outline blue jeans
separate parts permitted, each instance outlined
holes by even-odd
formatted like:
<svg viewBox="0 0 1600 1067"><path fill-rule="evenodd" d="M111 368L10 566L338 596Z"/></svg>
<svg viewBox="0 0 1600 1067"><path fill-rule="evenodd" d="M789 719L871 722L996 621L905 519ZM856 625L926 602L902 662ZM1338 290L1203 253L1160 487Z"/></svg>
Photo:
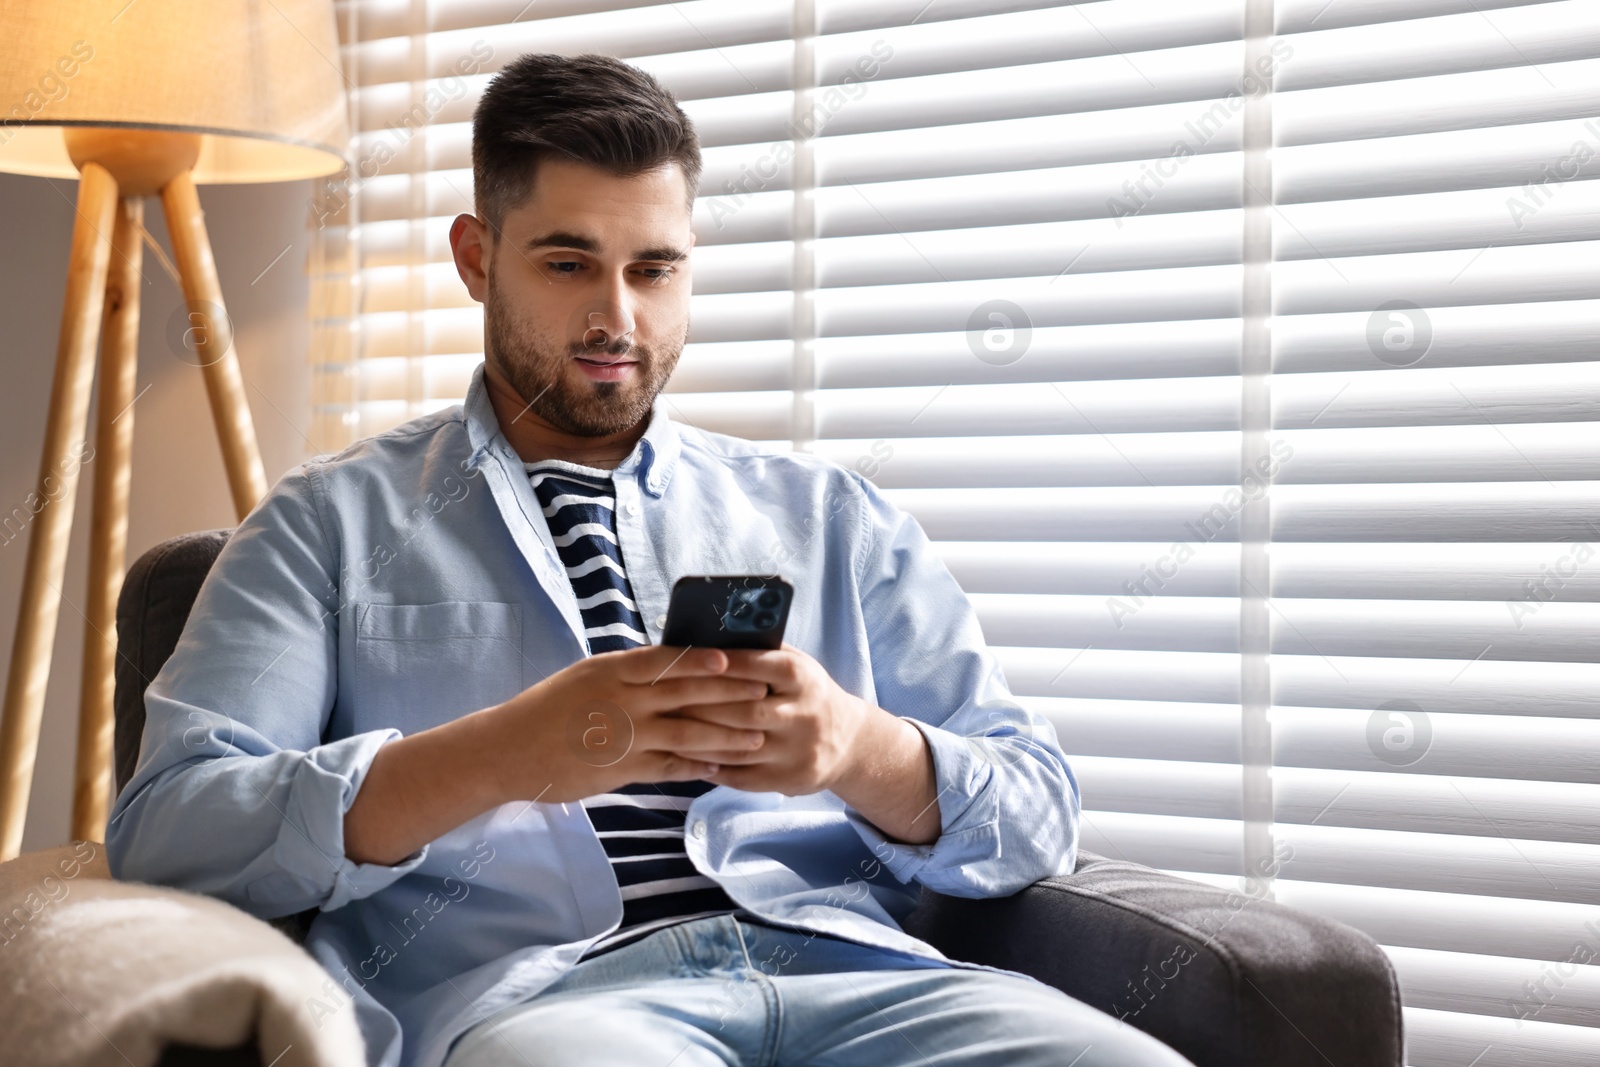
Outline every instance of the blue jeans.
<svg viewBox="0 0 1600 1067"><path fill-rule="evenodd" d="M941 962L764 924L741 912L672 925L622 947L581 962L542 992L484 1019L455 1041L443 1067L954 1067L1191 1067L1190 1062L1149 1036L1042 983L998 973L952 967Z"/></svg>

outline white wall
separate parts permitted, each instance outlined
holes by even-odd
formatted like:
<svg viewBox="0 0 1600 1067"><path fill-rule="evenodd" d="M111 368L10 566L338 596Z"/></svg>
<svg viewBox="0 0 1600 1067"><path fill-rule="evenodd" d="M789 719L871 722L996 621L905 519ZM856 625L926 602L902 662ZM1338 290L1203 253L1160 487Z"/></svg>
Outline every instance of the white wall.
<svg viewBox="0 0 1600 1067"><path fill-rule="evenodd" d="M307 277L309 181L285 184L201 187L201 197L269 483L314 453L303 433L309 425ZM0 174L0 514L23 504L37 477L63 300L77 183ZM179 288L147 247L144 258L138 389L148 387L132 409L135 420L128 561L174 534L236 525L200 370L175 356L168 338L169 319L183 313ZM92 463L80 475L73 534L24 841L24 851L58 845L68 839L84 621L75 606L84 606ZM8 673L27 548L25 535L0 545L0 671ZM171 256L160 201L145 202L145 226ZM88 433L93 440L93 408Z"/></svg>

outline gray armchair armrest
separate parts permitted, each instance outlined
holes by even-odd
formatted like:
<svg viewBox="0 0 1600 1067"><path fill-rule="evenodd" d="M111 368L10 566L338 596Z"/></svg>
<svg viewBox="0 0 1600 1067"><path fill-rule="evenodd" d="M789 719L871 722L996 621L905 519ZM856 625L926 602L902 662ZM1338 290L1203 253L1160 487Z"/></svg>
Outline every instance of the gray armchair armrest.
<svg viewBox="0 0 1600 1067"><path fill-rule="evenodd" d="M1331 1064L1335 1067L1399 1067L1403 1045L1399 988L1387 957L1370 938L1348 926L1287 907L1127 863L1081 853L1074 875L1043 880L1011 897L981 900L946 897L926 890L905 928L955 958L1023 972L1160 1039L1201 1067L1282 1067L1287 1064Z"/></svg>

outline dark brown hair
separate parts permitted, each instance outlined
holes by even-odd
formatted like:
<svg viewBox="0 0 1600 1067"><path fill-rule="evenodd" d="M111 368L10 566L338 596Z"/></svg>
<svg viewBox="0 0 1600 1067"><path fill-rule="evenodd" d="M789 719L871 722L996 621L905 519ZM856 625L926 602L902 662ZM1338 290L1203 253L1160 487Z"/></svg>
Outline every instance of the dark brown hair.
<svg viewBox="0 0 1600 1067"><path fill-rule="evenodd" d="M573 56L537 53L524 55L509 63L489 84L474 111L472 153L476 208L497 238L507 212L526 201L532 190L538 162L553 153L628 178L676 162L686 178L688 202L691 211L701 172L700 147L695 129L672 95L653 76L616 58L592 53Z"/></svg>

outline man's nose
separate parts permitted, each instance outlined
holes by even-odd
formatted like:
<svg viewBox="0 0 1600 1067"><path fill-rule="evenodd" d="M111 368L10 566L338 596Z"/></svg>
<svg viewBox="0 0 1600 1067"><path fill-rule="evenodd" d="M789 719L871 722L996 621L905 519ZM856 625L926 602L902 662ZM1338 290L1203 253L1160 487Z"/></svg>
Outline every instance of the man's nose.
<svg viewBox="0 0 1600 1067"><path fill-rule="evenodd" d="M587 307L583 340L586 345L609 345L620 341L631 343L636 322L630 302L621 292L611 294Z"/></svg>

